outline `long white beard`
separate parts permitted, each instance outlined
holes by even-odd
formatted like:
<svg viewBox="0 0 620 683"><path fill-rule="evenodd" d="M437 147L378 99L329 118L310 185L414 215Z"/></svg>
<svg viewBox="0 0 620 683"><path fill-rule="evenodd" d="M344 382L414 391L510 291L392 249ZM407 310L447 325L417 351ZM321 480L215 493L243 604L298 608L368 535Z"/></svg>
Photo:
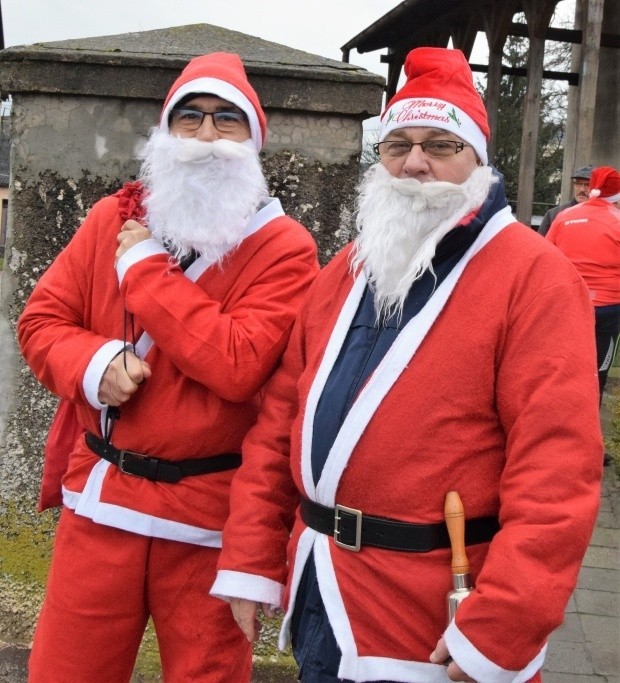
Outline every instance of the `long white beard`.
<svg viewBox="0 0 620 683"><path fill-rule="evenodd" d="M173 255L180 260L194 250L211 262L219 261L225 253L239 244L250 219L260 204L268 195L267 185L262 172L258 156L252 144L240 143L222 139L211 142L173 136L154 128L142 154L143 160L140 177L147 191L145 202L147 224L154 237L167 246Z"/></svg>
<svg viewBox="0 0 620 683"><path fill-rule="evenodd" d="M412 284L430 268L438 242L466 216L483 203L495 179L489 166L477 167L465 182L459 185L440 181L421 182L415 179L396 179L378 162L367 171L360 188L356 220L359 234L355 241L351 259L351 271L356 272L359 266L363 265L370 285L373 289L378 322L395 314L402 315L403 305Z"/></svg>

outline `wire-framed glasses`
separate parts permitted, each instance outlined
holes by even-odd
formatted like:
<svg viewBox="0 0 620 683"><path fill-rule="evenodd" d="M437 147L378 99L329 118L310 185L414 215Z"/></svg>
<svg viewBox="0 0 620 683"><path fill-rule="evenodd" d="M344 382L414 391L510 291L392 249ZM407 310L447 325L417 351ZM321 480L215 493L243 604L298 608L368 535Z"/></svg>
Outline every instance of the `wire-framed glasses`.
<svg viewBox="0 0 620 683"><path fill-rule="evenodd" d="M412 142L405 140L388 140L374 144L373 147L374 153L393 158L402 157L408 155L414 146L419 145L424 153L435 158L443 158L452 156L458 154L466 147L472 146L462 142L447 140L428 140L421 142Z"/></svg>
<svg viewBox="0 0 620 683"><path fill-rule="evenodd" d="M198 130L202 124L206 116L211 116L214 126L218 131L226 133L235 133L243 129L247 123L247 116L241 112L229 110L223 110L212 112L208 112L197 109L185 108L175 108L170 111L169 127L179 131L190 132L194 132Z"/></svg>

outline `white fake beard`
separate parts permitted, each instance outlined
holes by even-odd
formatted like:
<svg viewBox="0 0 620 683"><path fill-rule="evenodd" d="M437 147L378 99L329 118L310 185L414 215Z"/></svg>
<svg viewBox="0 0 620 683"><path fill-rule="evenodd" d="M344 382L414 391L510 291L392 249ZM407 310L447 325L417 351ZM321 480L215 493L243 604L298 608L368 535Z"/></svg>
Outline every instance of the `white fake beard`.
<svg viewBox="0 0 620 683"><path fill-rule="evenodd" d="M241 242L248 223L260 204L268 195L267 186L256 151L251 141L240 143L224 139L211 142L173 136L167 132L154 129L144 150L140 178L147 190L145 202L147 224L154 237L167 247L175 258L180 260L194 250L211 262L220 261L224 254Z"/></svg>
<svg viewBox="0 0 620 683"><path fill-rule="evenodd" d="M359 266L363 265L370 285L373 289L378 323L394 314L401 316L405 299L413 283L429 269L438 244L444 236L472 211L482 205L495 179L489 166L477 167L465 182L460 185L441 181L428 181L423 183L413 178L399 179L392 176L382 164L377 163L368 170L361 184L356 219L359 234L354 243L351 259L351 270L354 274Z"/></svg>

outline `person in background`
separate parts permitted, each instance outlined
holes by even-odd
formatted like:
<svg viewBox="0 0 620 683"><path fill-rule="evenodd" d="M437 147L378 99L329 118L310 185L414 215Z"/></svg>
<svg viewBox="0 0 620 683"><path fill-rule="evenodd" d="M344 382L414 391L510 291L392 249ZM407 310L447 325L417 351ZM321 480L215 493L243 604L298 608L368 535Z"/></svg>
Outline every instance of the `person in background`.
<svg viewBox="0 0 620 683"><path fill-rule="evenodd" d="M548 210L543 217L540 225L538 229L538 233L545 236L549 230L551 224L560 211L566 208L570 207L587 200L589 196L589 181L593 168L592 164L587 166L577 168L571 177L573 192L573 197L571 201L567 203L559 205Z"/></svg>
<svg viewBox="0 0 620 683"><path fill-rule="evenodd" d="M63 502L44 601L35 632L29 667L30 682L129 681L148 618L154 622L165 681L249 682L252 650L225 604L209 595L229 507L229 485L240 460L241 441L255 420L263 386L274 371L287 342L300 301L319 268L315 243L308 231L284 213L279 201L270 197L258 156L266 135L266 116L237 54L213 53L191 59L171 88L146 146L139 181L96 203L77 232L36 285L17 324L22 353L38 380L54 394L74 402L86 432L75 443L62 484Z"/></svg>
<svg viewBox="0 0 620 683"><path fill-rule="evenodd" d="M501 175L487 163L488 121L465 56L458 50L425 47L412 50L405 60L406 81L381 115L377 163L367 171L359 191L357 214L358 236L319 273L306 296L281 365L268 387L260 416L243 443L243 464L236 474L213 594L229 601L236 620L251 641L258 637L257 612L285 608L280 645L291 643L303 683L350 681L482 682L539 681L549 634L562 622L598 512L602 469L602 438L598 414L594 339L588 330L592 313L586 286L567 259L510 214ZM449 624L446 596L453 586L450 543L443 516L449 491L459 494L464 509L467 559L474 587Z"/></svg>
<svg viewBox="0 0 620 683"><path fill-rule="evenodd" d="M620 175L617 169L609 166L603 166L593 169L589 184L589 199L559 213L551 225L547 238L563 252L573 264L586 283L594 310L599 389L599 401L601 405L608 374L616 353L620 331L620 210L616 205L620 200ZM611 464L610 456L605 455L605 464Z"/></svg>

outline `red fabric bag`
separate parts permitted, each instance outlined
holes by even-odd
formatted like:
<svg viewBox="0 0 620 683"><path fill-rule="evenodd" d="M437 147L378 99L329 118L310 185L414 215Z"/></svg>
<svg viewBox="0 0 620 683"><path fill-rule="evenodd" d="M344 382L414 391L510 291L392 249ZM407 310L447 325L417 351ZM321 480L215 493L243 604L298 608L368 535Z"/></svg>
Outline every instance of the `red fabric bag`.
<svg viewBox="0 0 620 683"><path fill-rule="evenodd" d="M41 512L47 509L62 505L62 492L61 481L67 469L70 455L77 440L85 431L78 421L76 407L72 401L61 398L49 430L44 452L44 459L41 486L37 510ZM132 219L140 221L144 218L144 209L142 205L143 187L141 183L137 181L125 184L116 194L119 199L119 215L122 221Z"/></svg>
<svg viewBox="0 0 620 683"><path fill-rule="evenodd" d="M38 504L38 511L41 512L47 509L62 505L61 480L67 469L69 457L77 440L83 433L84 429L77 419L76 405L68 399L61 399L58 406L50 427L45 447L42 480Z"/></svg>

